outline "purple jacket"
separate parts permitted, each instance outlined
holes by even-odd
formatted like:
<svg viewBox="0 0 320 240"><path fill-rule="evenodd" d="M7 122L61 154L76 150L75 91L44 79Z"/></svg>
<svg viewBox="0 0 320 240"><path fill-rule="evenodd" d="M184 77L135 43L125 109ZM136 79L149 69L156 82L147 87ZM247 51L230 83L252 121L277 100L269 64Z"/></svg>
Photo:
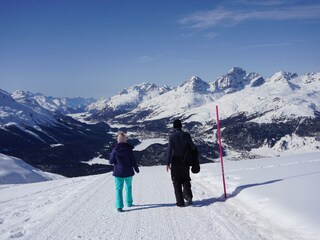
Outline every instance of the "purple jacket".
<svg viewBox="0 0 320 240"><path fill-rule="evenodd" d="M134 147L129 144L125 143L120 143L116 144L112 151L110 155L109 162L114 165L113 176L120 177L129 177L135 175L134 170L138 173L139 173L139 169L136 162L135 158L133 154L133 148Z"/></svg>

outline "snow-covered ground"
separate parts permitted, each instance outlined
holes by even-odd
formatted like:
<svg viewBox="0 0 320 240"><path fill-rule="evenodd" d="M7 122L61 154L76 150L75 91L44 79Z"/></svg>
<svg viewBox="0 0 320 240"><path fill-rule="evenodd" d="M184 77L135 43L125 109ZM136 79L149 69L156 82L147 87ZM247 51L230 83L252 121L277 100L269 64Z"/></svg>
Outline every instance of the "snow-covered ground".
<svg viewBox="0 0 320 240"><path fill-rule="evenodd" d="M108 165L109 165L109 161L107 159L103 158L100 156L101 157L96 157L90 160L91 161L83 162L83 163L91 165L95 164Z"/></svg>
<svg viewBox="0 0 320 240"><path fill-rule="evenodd" d="M45 181L65 178L59 175L41 171L37 169L26 163L20 159L13 157L8 156L0 153L0 184L11 184L28 183Z"/></svg>
<svg viewBox="0 0 320 240"><path fill-rule="evenodd" d="M240 161L224 161L228 198L223 198L223 190L220 163L202 164L200 174L192 174L192 187L194 195L194 205L182 208L176 207L172 184L170 178L170 174L166 172L164 166L148 167L141 167L140 173L134 176L134 206L130 208L124 208L125 212L119 214L114 207L114 181L111 173L86 177L70 178L35 183L21 184L0 184L0 239L55 239L59 240L82 239L223 239L231 240L238 239L319 239L320 233L320 193L319 189L320 175L320 152L306 154L264 159Z"/></svg>
<svg viewBox="0 0 320 240"><path fill-rule="evenodd" d="M141 143L134 147L134 151L141 151L149 147L150 145L155 144L161 144L163 145L167 143L168 141L167 139L161 138L155 138L151 139L141 140Z"/></svg>

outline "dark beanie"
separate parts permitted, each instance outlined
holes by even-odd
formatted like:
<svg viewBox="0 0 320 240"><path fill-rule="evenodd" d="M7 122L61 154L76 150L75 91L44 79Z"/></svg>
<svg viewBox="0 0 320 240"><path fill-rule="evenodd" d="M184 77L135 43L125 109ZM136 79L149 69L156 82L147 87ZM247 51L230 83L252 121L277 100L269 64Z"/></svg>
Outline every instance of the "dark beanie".
<svg viewBox="0 0 320 240"><path fill-rule="evenodd" d="M176 120L174 120L173 124L173 128L182 128L182 124L180 120L178 119Z"/></svg>

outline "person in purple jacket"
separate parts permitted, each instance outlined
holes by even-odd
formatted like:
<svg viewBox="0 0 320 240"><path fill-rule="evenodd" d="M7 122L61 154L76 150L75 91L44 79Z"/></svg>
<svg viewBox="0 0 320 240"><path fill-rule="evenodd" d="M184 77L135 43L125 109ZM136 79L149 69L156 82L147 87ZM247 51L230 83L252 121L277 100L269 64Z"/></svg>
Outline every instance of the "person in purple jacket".
<svg viewBox="0 0 320 240"><path fill-rule="evenodd" d="M119 132L117 139L118 142L112 150L109 159L110 164L114 165L113 174L115 179L116 197L116 207L119 212L123 212L123 206L124 208L123 199L123 190L124 182L126 185L126 205L130 208L133 204L132 189L132 182L134 171L139 174L139 169L136 162L135 158L133 154L133 146L127 143L126 142L126 137L124 132Z"/></svg>

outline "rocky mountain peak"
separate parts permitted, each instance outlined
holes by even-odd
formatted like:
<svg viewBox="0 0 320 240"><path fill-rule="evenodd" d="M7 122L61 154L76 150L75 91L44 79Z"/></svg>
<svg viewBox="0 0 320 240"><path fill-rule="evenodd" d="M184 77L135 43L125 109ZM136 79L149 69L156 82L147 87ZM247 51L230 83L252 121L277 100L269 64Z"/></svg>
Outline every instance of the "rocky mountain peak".
<svg viewBox="0 0 320 240"><path fill-rule="evenodd" d="M250 79L246 78L246 71L239 67L233 67L233 68L229 70L227 74L223 75L215 81L215 90L218 91L225 91L223 92L230 93L236 91L237 89L241 89L250 82Z"/></svg>
<svg viewBox="0 0 320 240"><path fill-rule="evenodd" d="M231 68L228 72L227 75L243 76L244 76L246 75L246 71L240 67L235 67Z"/></svg>
<svg viewBox="0 0 320 240"><path fill-rule="evenodd" d="M12 93L12 97L17 100L18 99L26 98L31 97L35 96L34 95L34 94L28 91L21 90L17 90Z"/></svg>
<svg viewBox="0 0 320 240"><path fill-rule="evenodd" d="M192 76L191 79L186 81L180 86L178 88L186 92L197 92L202 93L208 91L208 90L210 87L210 85L206 82L197 76Z"/></svg>
<svg viewBox="0 0 320 240"><path fill-rule="evenodd" d="M302 77L302 81L307 84L312 83L319 82L320 84L320 73L318 72L316 73L309 73Z"/></svg>
<svg viewBox="0 0 320 240"><path fill-rule="evenodd" d="M294 78L298 77L298 74L296 73L292 73L284 71L278 71L280 72L276 72L273 76L269 78L268 82L287 82Z"/></svg>
<svg viewBox="0 0 320 240"><path fill-rule="evenodd" d="M143 83L136 85L134 85L128 88L123 89L116 95L114 96L120 95L124 95L131 94L136 93L134 94L146 95L151 92L153 92L155 91L161 94L171 89L170 87L166 86L161 87L156 85L157 84L144 82Z"/></svg>

